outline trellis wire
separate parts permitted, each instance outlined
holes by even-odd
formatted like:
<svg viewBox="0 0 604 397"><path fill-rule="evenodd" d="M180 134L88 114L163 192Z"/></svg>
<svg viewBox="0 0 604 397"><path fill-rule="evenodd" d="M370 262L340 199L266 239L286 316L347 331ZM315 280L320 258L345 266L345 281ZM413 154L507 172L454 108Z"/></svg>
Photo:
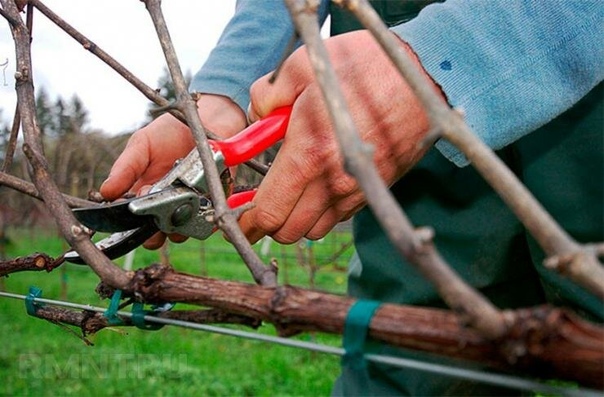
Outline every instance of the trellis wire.
<svg viewBox="0 0 604 397"><path fill-rule="evenodd" d="M508 375L490 373L415 360L377 354L365 354L365 358L369 361L376 363L389 365L394 367L412 369L462 379L476 381L493 385L549 394L573 397L602 397L602 393L595 390L583 388L576 388L572 389ZM346 352L341 348L280 337L249 332L209 325L145 315L145 321L168 325L259 341L321 353L342 356ZM34 302L69 308L105 313L106 308L89 305L50 299L31 297ZM28 296L0 291L0 297L25 300ZM132 317L131 313L120 311L118 315L128 318Z"/></svg>

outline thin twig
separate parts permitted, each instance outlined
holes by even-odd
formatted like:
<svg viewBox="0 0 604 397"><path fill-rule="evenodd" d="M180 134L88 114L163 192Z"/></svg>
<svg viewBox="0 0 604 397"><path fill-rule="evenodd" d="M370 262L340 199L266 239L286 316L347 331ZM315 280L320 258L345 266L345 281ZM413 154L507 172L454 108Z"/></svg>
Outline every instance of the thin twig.
<svg viewBox="0 0 604 397"><path fill-rule="evenodd" d="M6 186L27 195L37 199L42 200L42 198L35 186L35 185L19 178L3 172L0 172L0 186ZM64 194L62 196L70 208L84 208L98 205L98 203Z"/></svg>
<svg viewBox="0 0 604 397"><path fill-rule="evenodd" d="M70 25L56 14L39 0L30 0L30 4L34 6L49 19L83 46L87 50L96 56L136 88L146 97L157 105L160 111L167 112L176 118L184 124L189 125L181 110L177 106L172 106L171 102L159 94L158 91L148 86L93 42ZM267 171L266 167L255 160L251 160L244 163L249 167L260 174L265 175ZM221 140L222 138L206 130L207 136L215 140Z"/></svg>
<svg viewBox="0 0 604 397"><path fill-rule="evenodd" d="M30 3L55 24L83 46L87 50L96 56L121 76L151 101L162 107L167 106L171 103L159 94L156 90L148 86L96 44L78 31L55 13L39 0L30 0ZM184 123L184 117L174 109L169 109L170 113Z"/></svg>
<svg viewBox="0 0 604 397"><path fill-rule="evenodd" d="M11 128L9 142L7 146L4 161L2 167L2 172L8 172L12 164L17 143L18 139L18 135L20 126L20 121L19 106L20 105L16 104L13 118L13 122ZM33 9L31 4L27 4L27 9L26 26L28 30L31 41L31 39L33 28Z"/></svg>
<svg viewBox="0 0 604 397"><path fill-rule="evenodd" d="M256 282L265 286L276 286L276 273L272 267L264 265L245 237L238 224L236 214L232 213L226 201L226 197L207 138L206 132L199 118L195 102L189 93L162 13L159 0L146 0L145 3L155 27L165 56L177 95L175 106L181 109L193 134L204 169L204 173L216 212L215 219L219 219L223 222L219 225L227 235L248 267Z"/></svg>
<svg viewBox="0 0 604 397"><path fill-rule="evenodd" d="M280 59L276 67L272 73L269 79L269 83L273 83L278 77L280 71L285 61L294 51L296 47L296 44L300 38L297 32L295 30L289 40L285 50Z"/></svg>
<svg viewBox="0 0 604 397"><path fill-rule="evenodd" d="M18 107L18 105L16 105L15 111L13 119L13 123L11 129L9 141L6 150L4 161L2 167L2 172L7 172L10 170L16 149L18 135L20 124L20 117Z"/></svg>

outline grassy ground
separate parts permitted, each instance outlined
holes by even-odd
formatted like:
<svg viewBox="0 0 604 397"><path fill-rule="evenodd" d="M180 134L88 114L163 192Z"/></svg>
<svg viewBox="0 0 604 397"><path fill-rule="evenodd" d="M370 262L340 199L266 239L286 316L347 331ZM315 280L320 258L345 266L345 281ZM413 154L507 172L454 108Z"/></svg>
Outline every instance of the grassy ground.
<svg viewBox="0 0 604 397"><path fill-rule="evenodd" d="M95 346L88 346L73 333L63 328L27 315L23 301L0 297L0 380L0 395L13 396L103 395L138 396L188 395L203 396L304 396L329 395L333 381L339 372L339 358L266 343L167 326L158 331L143 331L136 329L105 329L91 339ZM99 279L85 267L68 265L51 273L17 273L3 280L5 291L26 295L30 284L43 289L43 297L107 307L108 302L100 300L93 291ZM238 258L218 235L203 243L195 241L171 247L170 258L176 269L195 274L205 271L211 277L251 282L250 276ZM6 251L8 258L40 251L56 257L63 251L62 241L52 234L10 231L11 242ZM308 246L301 250L291 246L284 248L273 245L269 254L280 259L280 277L295 285L308 286L309 272L295 263L296 254L309 253ZM328 264L319 270L314 281L317 288L342 293L345 288L345 274ZM312 251L318 263L324 261L350 236L340 237L337 243L313 244ZM158 252L138 250L133 268L141 267L159 260ZM328 335L302 335L298 338L339 346L340 338ZM273 326L265 325L258 332L274 335ZM350 253L348 249L337 264L343 267Z"/></svg>

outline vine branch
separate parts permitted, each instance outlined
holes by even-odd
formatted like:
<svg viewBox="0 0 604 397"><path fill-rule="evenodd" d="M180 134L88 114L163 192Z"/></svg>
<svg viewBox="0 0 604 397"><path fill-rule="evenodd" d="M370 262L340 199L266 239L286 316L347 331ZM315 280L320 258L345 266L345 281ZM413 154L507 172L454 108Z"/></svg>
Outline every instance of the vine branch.
<svg viewBox="0 0 604 397"><path fill-rule="evenodd" d="M452 311L383 303L376 312L369 326L369 337L392 345L466 360L477 361L497 368L521 370L536 376L555 377L577 381L592 387L603 388L604 352L601 346L604 335L604 328L589 323L563 310L545 306L505 312L508 332L500 338L495 340L465 326ZM348 310L356 299L289 286L269 288L256 285L194 276L174 271L170 266L153 265L136 272L129 287L140 298L149 303L178 302L216 308L226 312L249 317L274 324L280 336L290 336L303 332L314 331L337 334L342 334Z"/></svg>
<svg viewBox="0 0 604 397"><path fill-rule="evenodd" d="M103 313L88 311L79 311L48 306L41 306L36 311L36 317L55 323L75 326L80 328L83 336L92 335L108 327L133 327L135 326L130 317L117 315L121 319L121 324L111 324L108 319ZM260 321L255 319L243 316L230 314L216 309L207 309L203 310L177 310L161 312L153 314L155 317L189 322L199 324L222 324L241 325L257 329L260 325Z"/></svg>
<svg viewBox="0 0 604 397"><path fill-rule="evenodd" d="M9 274L24 271L45 271L49 272L60 266L63 262L62 258L55 259L43 253L37 253L24 257L20 257L5 261L0 261L0 277L6 276Z"/></svg>

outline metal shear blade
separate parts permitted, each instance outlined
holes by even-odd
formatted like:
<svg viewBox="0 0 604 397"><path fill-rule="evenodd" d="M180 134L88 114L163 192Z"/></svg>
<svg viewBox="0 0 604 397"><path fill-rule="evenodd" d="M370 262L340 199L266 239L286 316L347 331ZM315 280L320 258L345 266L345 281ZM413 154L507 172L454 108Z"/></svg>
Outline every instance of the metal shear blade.
<svg viewBox="0 0 604 397"><path fill-rule="evenodd" d="M152 222L152 218L148 216L134 215L129 208L129 204L135 199L130 199L98 207L84 208L73 209L73 213L77 220L88 227L96 231L111 233L127 231L138 228L144 225Z"/></svg>
<svg viewBox="0 0 604 397"><path fill-rule="evenodd" d="M110 259L121 257L144 243L144 242L160 230L153 224L149 224L136 229L118 233L115 233L95 244ZM68 262L76 264L86 264L79 254L76 251L72 250L64 254L64 258Z"/></svg>

